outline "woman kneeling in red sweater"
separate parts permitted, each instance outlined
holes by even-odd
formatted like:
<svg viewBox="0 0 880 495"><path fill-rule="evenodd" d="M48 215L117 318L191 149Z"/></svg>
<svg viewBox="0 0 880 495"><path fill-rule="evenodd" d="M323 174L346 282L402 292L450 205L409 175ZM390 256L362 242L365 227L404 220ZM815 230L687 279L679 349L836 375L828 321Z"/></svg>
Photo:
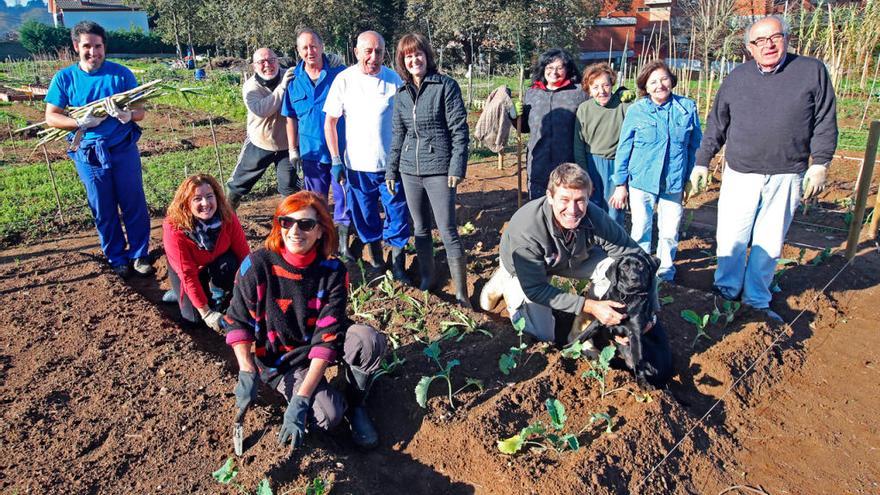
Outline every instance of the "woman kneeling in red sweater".
<svg viewBox="0 0 880 495"><path fill-rule="evenodd" d="M162 299L169 302L177 301L184 320L195 323L202 319L208 327L220 331L222 314L230 299L236 271L250 251L242 228L235 214L225 198L222 187L213 176L200 174L188 177L179 187L168 209L163 225L163 244L168 263L168 273L173 288Z"/></svg>
<svg viewBox="0 0 880 495"><path fill-rule="evenodd" d="M379 368L386 349L385 337L370 326L352 324L347 315L348 275L344 264L333 256L338 246L337 234L323 198L309 191L302 191L285 198L275 211L272 230L266 240L264 248L256 251L243 261L237 276L232 302L225 318L228 328L226 343L232 346L240 368L238 385L235 390L236 404L243 412L256 397L260 380L282 393L289 403L278 438L280 444L300 447L309 424L325 430L335 427L344 417L348 419L355 444L364 449L378 445L378 436L364 406L373 375ZM331 387L323 376L327 367L336 363L340 364L348 385L345 395Z"/></svg>

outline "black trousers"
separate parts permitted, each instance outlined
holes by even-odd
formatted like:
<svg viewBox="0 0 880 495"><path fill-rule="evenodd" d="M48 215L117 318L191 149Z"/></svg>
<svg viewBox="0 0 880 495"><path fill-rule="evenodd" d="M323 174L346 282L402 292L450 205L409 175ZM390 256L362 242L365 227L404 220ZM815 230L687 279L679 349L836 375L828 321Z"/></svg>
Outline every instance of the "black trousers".
<svg viewBox="0 0 880 495"><path fill-rule="evenodd" d="M203 290L209 298L212 310L224 312L230 301L236 273L239 266L238 260L233 251L229 250L209 264L202 268L199 273L199 279ZM168 271L173 291L178 295L178 302L182 318L187 321L194 323L201 322L201 316L188 296L182 294L180 289L181 283L180 278L173 269Z"/></svg>
<svg viewBox="0 0 880 495"><path fill-rule="evenodd" d="M271 151L262 149L254 145L250 140L246 140L240 153L238 161L232 175L227 182L227 187L231 194L242 197L249 193L270 165L275 164L278 193L285 197L301 190L296 171L294 171L289 159L288 150Z"/></svg>

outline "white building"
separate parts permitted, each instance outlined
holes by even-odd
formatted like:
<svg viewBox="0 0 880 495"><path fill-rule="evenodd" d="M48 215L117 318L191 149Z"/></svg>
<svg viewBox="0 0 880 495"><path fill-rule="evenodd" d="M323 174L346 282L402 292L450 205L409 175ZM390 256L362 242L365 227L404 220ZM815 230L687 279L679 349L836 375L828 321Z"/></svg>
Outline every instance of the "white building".
<svg viewBox="0 0 880 495"><path fill-rule="evenodd" d="M55 27L71 27L81 21L92 21L98 23L107 31L116 30L139 30L145 33L149 33L148 18L147 13L135 4L131 3L127 5L121 0L48 0L48 11L52 17Z"/></svg>

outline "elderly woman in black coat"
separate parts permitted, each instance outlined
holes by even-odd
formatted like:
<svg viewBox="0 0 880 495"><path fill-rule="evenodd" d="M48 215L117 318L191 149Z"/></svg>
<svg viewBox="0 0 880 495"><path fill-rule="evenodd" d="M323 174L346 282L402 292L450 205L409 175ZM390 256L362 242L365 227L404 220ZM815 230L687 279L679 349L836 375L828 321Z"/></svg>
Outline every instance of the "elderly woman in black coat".
<svg viewBox="0 0 880 495"><path fill-rule="evenodd" d="M466 274L466 259L457 230L455 211L456 188L465 175L467 163L469 135L466 110L458 84L451 78L438 72L431 47L423 35L412 33L402 37L396 49L396 70L406 83L395 96L391 153L386 174L386 186L393 192L401 180L409 210L413 220L415 243L421 279L420 288L427 291L434 286L434 260L431 230L431 214L432 210L443 242L458 304L465 307L471 307L468 297Z"/></svg>
<svg viewBox="0 0 880 495"><path fill-rule="evenodd" d="M525 93L522 103L515 106L517 114L521 119L522 132L529 133L527 162L529 198L534 199L545 195L550 172L561 163L574 162L574 152L573 148L576 114L579 105L588 98L580 86L580 74L571 55L561 48L553 48L541 54L533 69L533 84Z"/></svg>

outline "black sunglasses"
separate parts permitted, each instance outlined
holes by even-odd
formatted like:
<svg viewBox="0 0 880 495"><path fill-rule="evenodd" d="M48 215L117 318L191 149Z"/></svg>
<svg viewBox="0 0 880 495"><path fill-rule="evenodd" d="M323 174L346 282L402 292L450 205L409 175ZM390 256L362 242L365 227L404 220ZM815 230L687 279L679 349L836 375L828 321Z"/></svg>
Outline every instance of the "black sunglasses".
<svg viewBox="0 0 880 495"><path fill-rule="evenodd" d="M301 231L308 232L313 230L318 224L317 220L309 218L296 219L285 216L279 216L278 220L281 227L288 230L293 228L295 223Z"/></svg>

